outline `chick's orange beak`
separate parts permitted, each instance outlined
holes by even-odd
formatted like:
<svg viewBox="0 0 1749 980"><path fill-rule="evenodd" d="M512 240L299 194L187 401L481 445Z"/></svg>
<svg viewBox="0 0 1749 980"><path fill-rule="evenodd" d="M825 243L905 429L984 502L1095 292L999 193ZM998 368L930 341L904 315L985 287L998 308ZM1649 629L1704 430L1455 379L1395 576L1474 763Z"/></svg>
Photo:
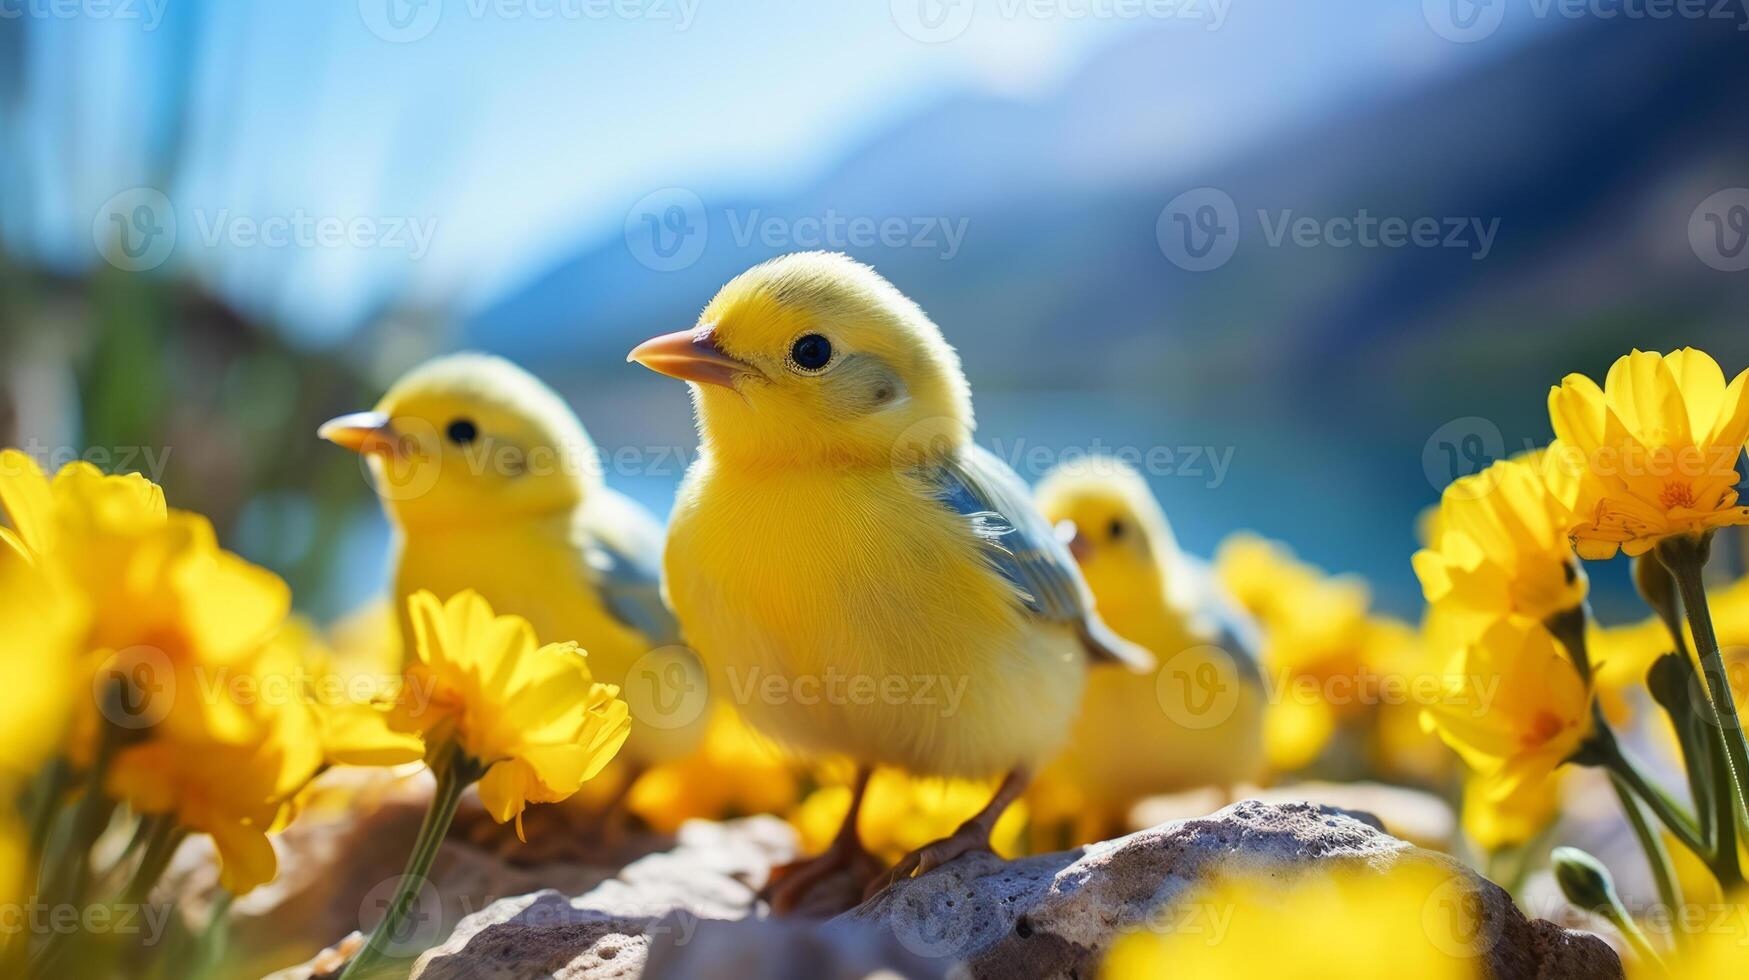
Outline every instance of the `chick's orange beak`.
<svg viewBox="0 0 1749 980"><path fill-rule="evenodd" d="M683 380L732 388L734 377L752 371L749 365L722 352L715 344L712 329L683 330L655 337L640 344L628 354L627 362L635 362L660 373Z"/></svg>
<svg viewBox="0 0 1749 980"><path fill-rule="evenodd" d="M360 412L340 416L323 423L318 430L318 437L363 455L377 454L392 456L398 454L400 443L399 434L387 415L379 412Z"/></svg>

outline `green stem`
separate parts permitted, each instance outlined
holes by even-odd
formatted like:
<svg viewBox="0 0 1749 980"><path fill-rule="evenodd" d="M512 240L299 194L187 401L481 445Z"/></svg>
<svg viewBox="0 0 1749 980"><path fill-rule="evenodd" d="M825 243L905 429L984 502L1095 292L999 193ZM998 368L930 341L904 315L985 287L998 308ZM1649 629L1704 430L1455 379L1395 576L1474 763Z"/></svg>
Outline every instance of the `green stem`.
<svg viewBox="0 0 1749 980"><path fill-rule="evenodd" d="M340 980L356 980L370 975L385 955L385 951L401 928L407 913L425 883L427 875L452 822L463 793L479 776L479 767L453 748L447 757L432 767L437 781L436 791L422 823L403 874L382 919L372 932L365 945L341 973Z"/></svg>
<svg viewBox="0 0 1749 980"><path fill-rule="evenodd" d="M101 727L94 759L85 776L83 793L74 806L69 833L47 875L41 883L47 906L52 909L63 907L82 908L89 888L91 848L108 825L116 807L106 794L104 785L110 763L120 743L120 731L106 722ZM63 953L70 933L56 930L29 957L31 975L49 975L46 968ZM105 697L120 698L119 682L105 693Z"/></svg>
<svg viewBox="0 0 1749 980"><path fill-rule="evenodd" d="M1626 817L1645 855L1661 902L1674 916L1682 907L1682 896L1670 855L1658 833L1649 823L1637 799L1623 780L1612 772L1611 782ZM1681 931L1676 929L1676 934L1680 937Z"/></svg>
<svg viewBox="0 0 1749 980"><path fill-rule="evenodd" d="M198 978L209 977L225 956L229 933L229 913L236 897L229 891L221 889L214 899L208 917L207 924L199 936L193 956L191 975Z"/></svg>
<svg viewBox="0 0 1749 980"><path fill-rule="evenodd" d="M1711 847L1702 837L1695 819L1690 815L1662 789L1652 782L1626 754L1602 716L1601 709L1593 704L1596 730L1587 747L1595 752L1595 761L1617 777L1641 799L1678 840L1704 861L1711 863Z"/></svg>
<svg viewBox="0 0 1749 980"><path fill-rule="evenodd" d="M1646 963L1654 970L1656 975L1667 980L1671 975L1667 966L1636 922L1619 905L1605 905L1594 910L1612 923L1641 958Z"/></svg>
<svg viewBox="0 0 1749 980"><path fill-rule="evenodd" d="M1736 708L1710 614L1701 575L1707 548L1706 538L1678 537L1667 539L1658 545L1658 555L1675 578L1706 682L1708 698L1720 727L1735 805L1736 825L1739 829L1749 828L1749 798L1745 798L1744 783L1749 777L1749 748Z"/></svg>
<svg viewBox="0 0 1749 980"><path fill-rule="evenodd" d="M150 826L146 828L143 852L136 870L122 894L120 901L123 905L134 906L143 905L149 897L151 890L168 866L175 853L187 835L187 831L178 825L173 817L159 816L148 819Z"/></svg>

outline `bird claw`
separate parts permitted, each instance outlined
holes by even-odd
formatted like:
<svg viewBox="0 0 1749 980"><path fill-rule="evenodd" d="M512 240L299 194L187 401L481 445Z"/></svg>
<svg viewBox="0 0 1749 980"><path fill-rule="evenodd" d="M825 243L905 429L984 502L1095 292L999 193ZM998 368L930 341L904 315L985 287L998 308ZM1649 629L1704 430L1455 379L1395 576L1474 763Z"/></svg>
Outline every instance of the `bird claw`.
<svg viewBox="0 0 1749 980"><path fill-rule="evenodd" d="M988 831L978 826L963 826L951 836L934 841L907 854L885 875L875 878L864 892L862 901L866 902L904 878L922 875L967 854L991 851Z"/></svg>
<svg viewBox="0 0 1749 980"><path fill-rule="evenodd" d="M840 872L848 872L851 879L852 895L856 894L870 879L878 879L882 868L879 859L862 847L859 841L840 839L817 856L798 860L774 868L765 886L758 892L757 897L769 905L774 915L789 915L797 910L815 887Z"/></svg>

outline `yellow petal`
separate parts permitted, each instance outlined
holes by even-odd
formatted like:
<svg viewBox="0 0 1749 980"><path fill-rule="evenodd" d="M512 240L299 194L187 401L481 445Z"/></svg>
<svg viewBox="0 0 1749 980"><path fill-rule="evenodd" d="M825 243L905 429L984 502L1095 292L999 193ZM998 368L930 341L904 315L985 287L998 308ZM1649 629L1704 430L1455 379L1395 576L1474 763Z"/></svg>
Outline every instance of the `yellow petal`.
<svg viewBox="0 0 1749 980"><path fill-rule="evenodd" d="M261 885L273 880L277 872L277 859L271 842L262 829L240 823L221 823L205 829L212 837L221 862L220 886L233 895L242 895Z"/></svg>
<svg viewBox="0 0 1749 980"><path fill-rule="evenodd" d="M1724 406L1726 387L1724 375L1716 361L1705 353L1693 348L1685 348L1667 355L1664 362L1678 389L1686 409L1689 431L1697 441L1704 443L1716 429Z"/></svg>
<svg viewBox="0 0 1749 980"><path fill-rule="evenodd" d="M1681 446L1689 443L1688 415L1677 383L1663 357L1656 353L1635 350L1612 365L1604 385L1605 399L1609 409L1638 442L1648 446Z"/></svg>
<svg viewBox="0 0 1749 980"><path fill-rule="evenodd" d="M391 766L419 760L424 755L425 747L422 739L413 734L392 730L387 713L370 705L349 703L320 709L321 715L323 752L329 763L336 765L367 766Z"/></svg>
<svg viewBox="0 0 1749 980"><path fill-rule="evenodd" d="M20 541L32 552L42 554L52 550L54 543L54 502L46 476L30 456L15 449L0 450L0 508Z"/></svg>

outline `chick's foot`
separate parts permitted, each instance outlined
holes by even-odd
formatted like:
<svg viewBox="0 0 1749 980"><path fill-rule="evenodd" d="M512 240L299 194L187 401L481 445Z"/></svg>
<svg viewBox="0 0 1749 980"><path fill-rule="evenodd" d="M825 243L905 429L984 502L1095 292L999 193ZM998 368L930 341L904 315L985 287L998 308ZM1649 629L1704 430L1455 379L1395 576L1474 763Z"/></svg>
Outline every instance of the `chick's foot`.
<svg viewBox="0 0 1749 980"><path fill-rule="evenodd" d="M757 897L768 903L774 915L793 915L805 905L813 906L807 899L832 878L841 875L849 880L844 890L850 898L843 909L833 909L829 911L842 911L854 904L854 896L861 894L870 880L878 880L884 867L879 859L864 848L857 838L840 836L820 855L777 866Z"/></svg>

